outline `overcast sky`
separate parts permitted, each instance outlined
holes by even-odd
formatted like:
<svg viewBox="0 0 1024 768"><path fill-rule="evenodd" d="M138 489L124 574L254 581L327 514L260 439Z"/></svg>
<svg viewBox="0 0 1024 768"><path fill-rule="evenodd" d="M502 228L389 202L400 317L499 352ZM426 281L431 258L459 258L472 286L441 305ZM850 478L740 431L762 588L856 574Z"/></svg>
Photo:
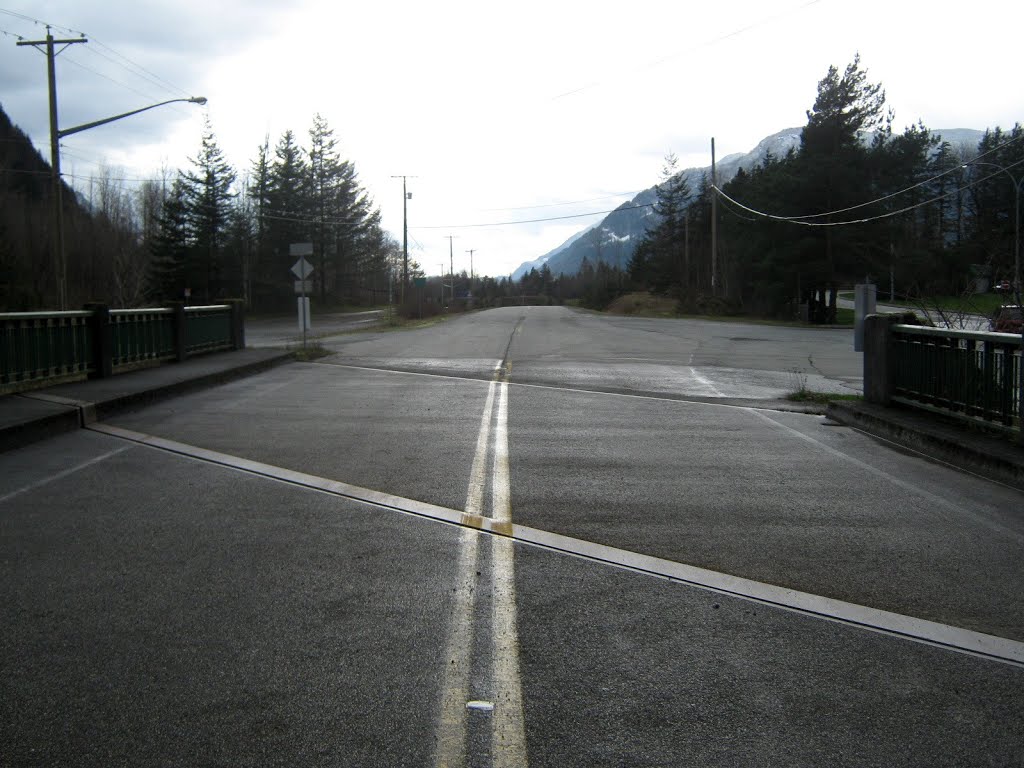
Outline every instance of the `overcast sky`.
<svg viewBox="0 0 1024 768"><path fill-rule="evenodd" d="M267 134L273 145L288 128L304 143L315 112L334 129L343 157L352 161L383 216L384 226L402 241L401 174L408 174L410 251L430 275L448 268L451 233L456 271L468 268L472 248L476 273L504 275L600 219L600 215L524 224L505 223L607 211L657 182L666 152L676 152L683 168L709 165L712 135L719 156L748 151L767 135L805 123L819 82L831 64L843 69L858 51L872 81L883 83L898 129L922 119L930 129L1008 127L1024 118L1018 51L1024 4L1007 0L914 4L885 0L720 0L713 2L519 0L515 2L264 0L37 0L0 4L0 105L49 158L46 57L30 47L17 47L15 35L42 40L46 30L32 20L53 24L56 38L86 33L89 43L72 45L56 59L60 126L66 128L170 98L206 95L208 106L171 105L69 137L63 142L62 167L83 190L104 165L127 185L185 165L198 151L205 111L221 147L238 172L245 172Z"/></svg>

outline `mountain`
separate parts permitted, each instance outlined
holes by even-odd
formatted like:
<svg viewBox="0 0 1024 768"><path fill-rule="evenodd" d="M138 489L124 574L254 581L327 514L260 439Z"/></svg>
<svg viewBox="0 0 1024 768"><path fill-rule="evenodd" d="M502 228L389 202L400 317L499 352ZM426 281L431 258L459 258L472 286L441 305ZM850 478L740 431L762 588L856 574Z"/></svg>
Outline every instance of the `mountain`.
<svg viewBox="0 0 1024 768"><path fill-rule="evenodd" d="M607 215L602 221L581 231L558 247L534 260L525 262L512 273L513 280L518 280L532 269L547 264L552 273L571 275L578 273L585 258L595 265L601 261L623 269L627 267L638 243L653 223L653 211L650 205L656 201L657 186L645 190ZM782 157L791 149L799 149L802 128L789 128L763 138L751 152L728 155L715 163L719 184L723 185L733 178L741 167L748 171L764 161L769 156ZM972 129L942 129L931 132L954 146L976 147L985 132ZM703 175L710 177L711 165L701 168L691 168L681 171L691 191L697 191ZM864 141L869 144L873 135L865 134Z"/></svg>
<svg viewBox="0 0 1024 768"><path fill-rule="evenodd" d="M516 269L511 275L512 280L518 281L533 268L539 269L554 256L563 251L589 232L593 227L580 231L572 236L559 246L534 260L525 262Z"/></svg>

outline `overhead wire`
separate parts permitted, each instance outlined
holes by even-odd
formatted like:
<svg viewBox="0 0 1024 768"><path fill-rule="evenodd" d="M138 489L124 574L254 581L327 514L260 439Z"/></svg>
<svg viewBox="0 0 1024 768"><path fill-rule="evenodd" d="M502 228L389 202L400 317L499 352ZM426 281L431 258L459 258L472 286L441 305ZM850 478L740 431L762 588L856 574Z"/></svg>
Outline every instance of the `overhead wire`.
<svg viewBox="0 0 1024 768"><path fill-rule="evenodd" d="M422 229L456 229L479 228L516 225L582 218L601 215L606 215L620 211L641 209L654 207L655 203L627 206L620 206L615 209L552 217L522 220L513 220L501 222L492 222L455 225L423 225L409 228Z"/></svg>
<svg viewBox="0 0 1024 768"><path fill-rule="evenodd" d="M1016 141L1024 137L1024 132L1019 135L1015 136L970 160L946 170L932 177L885 196L844 208L826 212L797 216L781 216L771 215L771 218L779 220L803 220L833 216L877 204L914 190L920 187L931 183L945 176L958 171L962 169L962 165L968 165L980 161L980 158L985 157L1001 150Z"/></svg>
<svg viewBox="0 0 1024 768"><path fill-rule="evenodd" d="M127 71L132 75L166 92L187 97L191 95L182 88L150 70L96 38L83 31L48 22L20 13L8 9L0 8L0 12L17 19L40 26L44 26L56 31L80 36L104 50L100 51L88 46L84 49L89 53L104 59L114 65ZM75 64L137 94L150 99L152 94L143 93L134 88L76 61ZM22 36L6 32L22 40Z"/></svg>
<svg viewBox="0 0 1024 768"><path fill-rule="evenodd" d="M810 227L833 227L867 223L893 217L942 200L996 177L1000 172L996 172L982 178L974 180L953 190L924 201L896 210L865 218L835 222L811 222L776 216L752 208L741 203L728 195L717 186L712 185L711 189L721 198L747 212L759 217L780 221L785 223ZM1012 167L1022 164L1024 160L1020 160L1010 165Z"/></svg>

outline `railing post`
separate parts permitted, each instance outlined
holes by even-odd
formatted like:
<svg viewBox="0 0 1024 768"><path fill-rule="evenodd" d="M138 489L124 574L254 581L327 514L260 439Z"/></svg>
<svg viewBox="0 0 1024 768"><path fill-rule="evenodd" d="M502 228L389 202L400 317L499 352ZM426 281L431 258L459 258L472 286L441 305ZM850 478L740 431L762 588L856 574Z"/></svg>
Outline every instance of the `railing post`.
<svg viewBox="0 0 1024 768"><path fill-rule="evenodd" d="M895 384L895 358L890 330L893 320L885 315L871 314L864 319L863 353L864 387L865 399L869 402L885 406L890 404Z"/></svg>
<svg viewBox="0 0 1024 768"><path fill-rule="evenodd" d="M244 301L240 299L229 299L225 301L231 306L231 337L232 349L239 350L245 348L244 309Z"/></svg>
<svg viewBox="0 0 1024 768"><path fill-rule="evenodd" d="M110 310L108 305L103 303L88 303L84 305L84 309L93 313L89 319L92 338L93 366L93 376L97 378L107 378L113 374L113 333L110 321Z"/></svg>
<svg viewBox="0 0 1024 768"><path fill-rule="evenodd" d="M187 356L187 320L185 312L185 303L178 301L168 302L169 307L174 310L173 319L173 332L175 361L180 363L185 361Z"/></svg>
<svg viewBox="0 0 1024 768"><path fill-rule="evenodd" d="M1016 380L1017 388L1017 440L1019 444L1024 445L1024 330L1022 330L1020 346L1020 355L1017 360L1018 368ZM1012 357L1012 353L1008 348L1006 353Z"/></svg>

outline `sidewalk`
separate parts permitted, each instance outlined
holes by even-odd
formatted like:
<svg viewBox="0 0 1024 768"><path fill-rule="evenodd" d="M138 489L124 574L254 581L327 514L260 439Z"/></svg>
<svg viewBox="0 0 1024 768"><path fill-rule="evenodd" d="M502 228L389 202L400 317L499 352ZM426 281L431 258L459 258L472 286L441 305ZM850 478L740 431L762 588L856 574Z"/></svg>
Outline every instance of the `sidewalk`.
<svg viewBox="0 0 1024 768"><path fill-rule="evenodd" d="M120 411L141 407L154 401L250 375L290 360L290 353L277 349L244 349L201 356L179 363L172 363L113 376L105 379L91 379L62 384L27 392L0 396L0 453L61 433L78 429L84 424Z"/></svg>
<svg viewBox="0 0 1024 768"><path fill-rule="evenodd" d="M838 401L829 404L826 411L827 417L842 424L853 427L928 457L999 482L1024 490L1024 446L1016 442L1013 435L1001 435L970 424L926 412L898 406L886 407L865 402Z"/></svg>

